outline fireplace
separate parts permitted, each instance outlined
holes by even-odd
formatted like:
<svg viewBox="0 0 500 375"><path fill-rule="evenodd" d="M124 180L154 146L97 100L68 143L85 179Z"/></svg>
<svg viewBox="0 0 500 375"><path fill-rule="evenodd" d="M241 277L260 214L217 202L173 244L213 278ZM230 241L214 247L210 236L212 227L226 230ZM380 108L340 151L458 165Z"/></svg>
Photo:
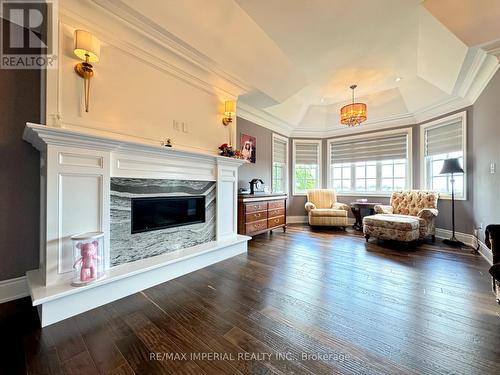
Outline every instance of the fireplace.
<svg viewBox="0 0 500 375"><path fill-rule="evenodd" d="M43 327L194 271L239 254L246 253L249 237L237 235L237 199L238 167L245 161L223 157L139 142L78 132L70 129L28 124L23 137L40 151L42 164L41 175L42 187L41 237L40 268L26 273L33 306L37 306ZM97 230L104 232L104 255L102 260L106 266L105 277L97 282L80 288L72 287L70 281L73 274L72 244L70 238L73 234ZM166 222L165 212L177 212L176 204L185 208L184 215L176 216L174 222ZM160 216L155 218L141 211L147 211L152 208ZM132 229L132 203L137 218ZM181 197L191 199L181 204L174 200ZM202 206L204 215L201 219L197 214ZM165 204L170 205L168 209L160 208Z"/></svg>
<svg viewBox="0 0 500 375"><path fill-rule="evenodd" d="M209 242L216 240L216 183L211 181L110 177L110 266L116 266Z"/></svg>
<svg viewBox="0 0 500 375"><path fill-rule="evenodd" d="M131 201L131 234L176 227L205 222L205 196L180 196L176 197L163 197L133 198Z"/></svg>

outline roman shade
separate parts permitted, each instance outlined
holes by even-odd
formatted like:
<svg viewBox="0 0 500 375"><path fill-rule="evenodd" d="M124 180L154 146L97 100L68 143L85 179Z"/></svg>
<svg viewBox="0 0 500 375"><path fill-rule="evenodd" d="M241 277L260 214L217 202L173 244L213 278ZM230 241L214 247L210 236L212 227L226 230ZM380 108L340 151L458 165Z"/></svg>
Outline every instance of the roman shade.
<svg viewBox="0 0 500 375"><path fill-rule="evenodd" d="M449 124L427 129L425 132L425 156L431 156L451 153L463 150L463 146L462 123L461 119L457 119Z"/></svg>
<svg viewBox="0 0 500 375"><path fill-rule="evenodd" d="M287 142L281 139L274 137L273 140L273 163L280 163L284 164L286 163L287 155L286 156L287 150Z"/></svg>
<svg viewBox="0 0 500 375"><path fill-rule="evenodd" d="M407 159L407 133L387 136L366 138L355 140L330 142L330 164L374 161L388 160Z"/></svg>
<svg viewBox="0 0 500 375"><path fill-rule="evenodd" d="M303 143L297 142L295 145L295 164L300 165L315 165L319 164L319 143Z"/></svg>

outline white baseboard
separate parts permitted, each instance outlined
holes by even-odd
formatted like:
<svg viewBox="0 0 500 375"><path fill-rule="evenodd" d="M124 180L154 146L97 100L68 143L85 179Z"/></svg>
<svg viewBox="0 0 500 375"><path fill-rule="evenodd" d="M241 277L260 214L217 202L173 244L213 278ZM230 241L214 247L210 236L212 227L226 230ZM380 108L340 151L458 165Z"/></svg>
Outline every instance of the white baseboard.
<svg viewBox="0 0 500 375"><path fill-rule="evenodd" d="M493 256L491 251L483 242L479 240L479 252L482 257L491 265L493 264Z"/></svg>
<svg viewBox="0 0 500 375"><path fill-rule="evenodd" d="M25 275L17 278L0 281L0 304L6 302L17 299L25 297L29 295L29 291Z"/></svg>
<svg viewBox="0 0 500 375"><path fill-rule="evenodd" d="M474 235L455 231L455 236L458 240L471 247L476 248L477 248L477 241ZM450 230L440 228L436 228L436 236L437 238L446 239L451 238L452 234L452 231Z"/></svg>
<svg viewBox="0 0 500 375"><path fill-rule="evenodd" d="M287 223L290 224L297 224L308 223L308 216L287 216Z"/></svg>

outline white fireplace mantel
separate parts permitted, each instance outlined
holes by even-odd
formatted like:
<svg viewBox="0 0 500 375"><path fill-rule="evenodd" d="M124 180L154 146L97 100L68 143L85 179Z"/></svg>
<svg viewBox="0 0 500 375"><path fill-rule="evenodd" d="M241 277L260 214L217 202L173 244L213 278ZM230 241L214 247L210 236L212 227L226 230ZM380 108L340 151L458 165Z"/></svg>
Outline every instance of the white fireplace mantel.
<svg viewBox="0 0 500 375"><path fill-rule="evenodd" d="M164 147L160 145L147 144L131 139L122 139L29 123L24 130L23 138L41 152L41 217L40 262L39 269L27 272L27 278L33 302L39 310L43 327L106 303L246 251L248 237L237 235L237 168L246 161L197 152ZM110 230L110 181L111 177L215 181L217 190L216 203L216 240L205 244L110 268L105 279L85 287L77 288L69 286L72 274L72 253L70 237L75 234L88 231L103 231L105 235L105 262L109 268Z"/></svg>

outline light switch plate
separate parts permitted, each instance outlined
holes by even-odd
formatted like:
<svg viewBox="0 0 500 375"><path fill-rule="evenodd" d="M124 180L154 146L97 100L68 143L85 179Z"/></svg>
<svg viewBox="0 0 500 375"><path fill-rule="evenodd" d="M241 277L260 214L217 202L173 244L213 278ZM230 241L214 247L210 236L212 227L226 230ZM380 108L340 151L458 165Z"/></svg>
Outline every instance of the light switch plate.
<svg viewBox="0 0 500 375"><path fill-rule="evenodd" d="M495 174L496 172L496 163L490 163L490 174Z"/></svg>

